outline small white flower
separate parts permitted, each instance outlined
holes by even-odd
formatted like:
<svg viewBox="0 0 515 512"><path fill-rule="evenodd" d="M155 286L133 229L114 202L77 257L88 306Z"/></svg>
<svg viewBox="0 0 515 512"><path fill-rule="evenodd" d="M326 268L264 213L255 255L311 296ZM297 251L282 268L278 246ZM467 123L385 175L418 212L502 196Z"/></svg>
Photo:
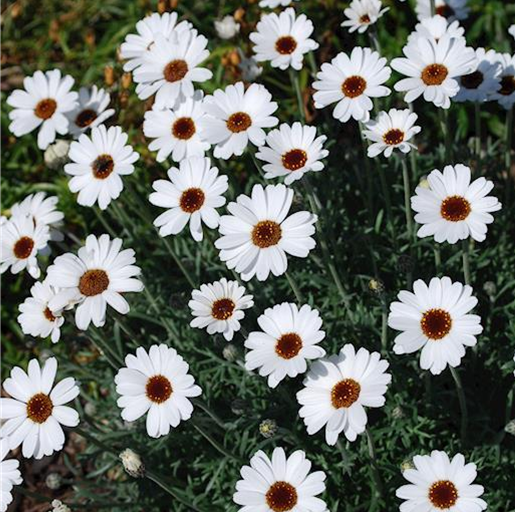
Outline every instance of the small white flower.
<svg viewBox="0 0 515 512"><path fill-rule="evenodd" d="M207 96L204 100L204 110L208 115L203 118L201 122L205 139L215 146L214 151L215 158L228 159L233 155L241 156L249 141L256 146L264 145L266 135L264 129L276 126L278 122L278 118L271 116L278 108L277 102L272 101L272 96L264 86L259 84L253 84L245 91L243 82L239 82L233 85L229 85L224 91L216 90L212 96Z"/></svg>
<svg viewBox="0 0 515 512"><path fill-rule="evenodd" d="M4 273L7 269L11 268L11 273L16 274L26 269L33 278L38 279L41 273L39 267L37 259L37 253L45 248L50 238L50 232L48 226L42 223L35 225L32 215L21 215L14 216L0 224L1 241L0 244L0 273Z"/></svg>
<svg viewBox="0 0 515 512"><path fill-rule="evenodd" d="M449 23L447 19L437 14L434 16L422 19L415 27L415 29L408 37L407 43L410 44L416 41L420 37L427 39L433 39L437 41L443 37L446 36L453 38L460 38L464 36L465 30L464 28L460 26L458 21L454 21Z"/></svg>
<svg viewBox="0 0 515 512"><path fill-rule="evenodd" d="M183 159L193 156L203 157L206 151L211 147L204 139L201 129L200 121L205 116L203 105L202 92L197 90L191 98L184 98L175 105L173 109L158 110L154 109L146 112L143 126L143 130L146 137L155 139L148 145L151 151L158 151L157 162L163 162L170 154L175 162L179 162Z"/></svg>
<svg viewBox="0 0 515 512"><path fill-rule="evenodd" d="M251 371L259 368L259 374L264 377L268 377L268 385L274 389L286 376L293 378L307 370L307 360L313 360L325 356L325 350L318 345L325 337L325 333L322 329L322 320L317 310L313 309L308 305L304 305L299 309L294 303L282 303L266 310L258 319L258 323L262 330L251 332L244 345L248 350L245 359L245 367Z"/></svg>
<svg viewBox="0 0 515 512"><path fill-rule="evenodd" d="M240 70L242 79L246 82L253 82L262 74L263 68L258 65L254 57L247 57L238 47L238 53L240 57L240 61L238 65L238 69Z"/></svg>
<svg viewBox="0 0 515 512"><path fill-rule="evenodd" d="M166 108L172 108L181 95L186 98L194 95L194 82L203 82L212 78L212 71L198 66L210 56L207 47L207 39L203 36L198 34L196 30L182 32L176 43L166 39L162 34L156 34L155 41L149 51L145 53L142 64L133 73L134 79L137 84L136 91L140 99L145 100L155 94L155 108L159 109Z"/></svg>
<svg viewBox="0 0 515 512"><path fill-rule="evenodd" d="M497 101L504 109L509 110L515 103L515 55L511 55L506 53L496 55L496 62L498 62L500 66L499 74L500 82L500 88L491 95L491 99Z"/></svg>
<svg viewBox="0 0 515 512"><path fill-rule="evenodd" d="M189 366L175 350L165 345L151 345L148 353L144 348L140 347L136 350L136 355L128 354L125 359L126 367L119 370L115 378L116 390L120 396L116 404L122 409L121 416L126 422L133 422L146 414L146 429L149 436L155 438L169 434L170 427L175 428L182 421L188 420L192 416L193 406L188 398L197 397L202 393L201 388L195 384L194 378L188 373Z"/></svg>
<svg viewBox="0 0 515 512"><path fill-rule="evenodd" d="M296 180L300 179L305 173L310 171L317 172L323 170L324 164L320 161L330 153L322 147L327 139L325 135L316 137L316 127L304 126L296 121L291 127L284 123L277 129L272 130L267 134L265 146L260 147L255 157L268 163L262 166L268 179L282 176L286 176L285 183L289 185Z"/></svg>
<svg viewBox="0 0 515 512"><path fill-rule="evenodd" d="M76 92L71 91L75 80L69 75L62 77L59 69L46 72L36 71L32 77L24 77L24 90L19 89L14 91L7 99L7 104L15 109L8 113L11 120L9 128L13 134L17 137L27 134L40 126L37 139L39 148L44 150L56 139L56 133L63 135L68 134L69 122L65 114L75 108L78 96Z"/></svg>
<svg viewBox="0 0 515 512"><path fill-rule="evenodd" d="M200 290L193 290L191 299L188 304L194 317L189 326L196 328L207 329L208 334L222 333L224 337L227 341L231 341L235 332L239 331L241 327L240 322L245 316L244 310L254 306L253 295L245 295L246 291L244 287L239 285L237 281L228 281L224 277L221 280L208 284L201 285Z"/></svg>
<svg viewBox="0 0 515 512"><path fill-rule="evenodd" d="M304 451L300 450L295 451L287 458L283 448L279 447L274 449L271 459L260 449L250 460L250 466L243 466L240 471L242 479L236 483L236 491L233 497L234 502L242 507L239 512L302 512L327 512L326 503L316 496L324 492L326 474L321 471L310 473L312 463L307 459Z"/></svg>
<svg viewBox="0 0 515 512"><path fill-rule="evenodd" d="M297 0L260 0L259 5L260 7L265 8L270 8L272 9L280 6L282 7L289 6L292 2L293 1L299 1Z"/></svg>
<svg viewBox="0 0 515 512"><path fill-rule="evenodd" d="M479 512L487 509L487 503L478 497L484 493L484 488L480 485L472 484L477 475L475 463L466 464L463 454L456 454L451 461L444 451L432 451L431 455L417 456L413 458L414 468L406 469L403 473L403 477L411 483L396 490L396 496L405 500L400 506L401 512L414 511L450 511Z"/></svg>
<svg viewBox="0 0 515 512"><path fill-rule="evenodd" d="M65 321L60 311L52 311L49 307L49 303L56 295L56 290L45 282L37 282L32 287L30 291L31 295L19 307L20 314L18 320L24 334L28 334L32 336L45 338L51 336L52 343L56 343L60 337L60 328Z"/></svg>
<svg viewBox="0 0 515 512"><path fill-rule="evenodd" d="M251 196L240 195L235 202L229 203L228 210L231 215L222 216L220 220L220 237L214 244L220 251L220 259L226 262L227 267L239 273L244 281L249 281L255 274L260 281L266 280L271 272L276 276L282 275L287 269L287 254L305 259L316 244L312 236L315 231L314 224L317 220L317 216L307 211L300 211L288 216L294 193L283 185L269 185L265 188L260 185L254 185Z"/></svg>
<svg viewBox="0 0 515 512"><path fill-rule="evenodd" d="M408 77L399 81L395 85L395 91L406 92L405 101L410 103L422 95L426 101L434 103L437 107L448 109L451 103L450 98L455 97L459 90L458 77L475 71L478 65L474 49L466 47L466 42L464 38L453 38L445 36L437 41L432 38L428 39L420 37L403 48L404 58L396 58L392 60L391 65L395 70Z"/></svg>
<svg viewBox="0 0 515 512"><path fill-rule="evenodd" d="M435 14L445 17L450 22L456 20L463 20L467 18L470 11L468 5L468 0L435 0ZM432 16L431 7L431 0L417 0L416 9L418 19L421 20Z"/></svg>
<svg viewBox="0 0 515 512"><path fill-rule="evenodd" d="M383 152L385 157L390 157L395 149L399 150L403 153L407 153L412 149L416 149L416 146L409 142L412 137L421 131L421 127L415 124L418 118L417 114L413 113L408 109L401 110L393 109L388 112L380 112L375 120L372 120L365 124L366 130L363 132L366 138L372 142L368 147L367 152L368 156L372 158Z"/></svg>
<svg viewBox="0 0 515 512"><path fill-rule="evenodd" d="M399 354L409 354L422 349L420 357L420 367L436 375L440 374L447 366L457 367L465 353L465 347L477 344L476 336L483 331L480 317L469 313L477 304L478 300L473 296L471 287L457 282L453 283L449 277L433 277L428 286L420 279L413 284L413 292L401 291L398 295L399 302L391 302L388 324L393 329L403 331L395 338L394 353Z"/></svg>
<svg viewBox="0 0 515 512"><path fill-rule="evenodd" d="M239 33L240 29L240 24L236 22L234 17L230 15L226 15L222 20L215 20L214 24L218 37L225 40L231 39Z"/></svg>
<svg viewBox="0 0 515 512"><path fill-rule="evenodd" d="M226 200L223 195L228 189L228 176L219 176L217 167L211 167L211 160L207 157L191 157L180 161L179 168L173 167L168 171L168 180L158 180L153 183L154 192L149 197L150 203L168 210L155 219L154 225L159 228L159 234L164 237L171 234L175 235L181 232L188 222L193 239L199 243L203 238L202 222L212 229L218 228L220 217L216 209L224 205Z"/></svg>
<svg viewBox="0 0 515 512"><path fill-rule="evenodd" d="M27 458L33 457L39 459L62 449L65 441L64 433L61 425L68 427L76 427L79 423L79 416L75 410L70 407L63 405L73 400L78 396L79 390L73 377L66 378L54 385L58 365L55 357L47 359L42 369L36 359L29 361L27 373L19 367L14 367L11 372L11 376L4 381L3 385L4 389L12 398L0 398L0 418L3 422L0 431L0 438L6 439L11 450L15 449L22 444L22 455Z"/></svg>
<svg viewBox="0 0 515 512"><path fill-rule="evenodd" d="M352 0L350 6L343 11L348 20L341 22L341 27L349 27L349 32L351 33L357 30L360 33L365 32L369 26L377 22L377 20L389 9L387 8L382 9L382 2L379 0Z"/></svg>
<svg viewBox="0 0 515 512"><path fill-rule="evenodd" d="M115 109L107 109L110 102L110 94L103 89L99 89L95 84L91 88L83 87L79 90L78 103L74 109L66 114L70 123L70 133L77 137L89 129L102 124L115 113Z"/></svg>
<svg viewBox="0 0 515 512"><path fill-rule="evenodd" d="M102 210L106 209L111 201L118 198L123 188L122 176L134 173L134 164L139 158L139 154L133 150L131 146L127 145L128 135L124 133L120 127L112 127L108 129L103 125L92 129L90 135L82 134L77 141L72 143L69 154L71 162L64 166L65 172L73 177L69 180L69 187L72 192L78 192L77 200L78 204L90 207L97 203Z"/></svg>
<svg viewBox="0 0 515 512"><path fill-rule="evenodd" d="M56 499L51 502L52 510L49 512L72 512L72 510L65 504L61 501Z"/></svg>
<svg viewBox="0 0 515 512"><path fill-rule="evenodd" d="M304 54L318 48L319 44L310 37L314 29L313 24L303 13L297 17L293 8L289 8L279 14L273 13L263 15L257 25L256 32L251 33L249 37L253 44L257 62L270 61L272 66L284 70L291 66L297 70L302 69Z"/></svg>
<svg viewBox="0 0 515 512"><path fill-rule="evenodd" d="M126 300L122 295L128 292L141 292L144 285L134 277L139 275L141 269L135 265L134 251L130 249L121 250L122 240L117 238L112 241L106 233L98 238L92 234L87 237L85 246L80 248L77 255L68 253L57 257L48 269L46 283L60 289L58 294L49 302L49 309L58 311L72 304L78 304L76 309L75 320L77 327L82 330L86 330L91 322L97 327L105 325L107 303L121 314L127 314L130 308Z"/></svg>
<svg viewBox="0 0 515 512"><path fill-rule="evenodd" d="M19 461L16 459L12 459L4 460L9 451L9 445L7 440L2 439L0 442L0 512L6 512L9 504L13 501L12 490L13 486L21 484L23 480L19 468Z"/></svg>
<svg viewBox="0 0 515 512"><path fill-rule="evenodd" d="M52 170L60 170L68 160L68 155L71 141L60 139L59 138L56 142L48 146L44 153L44 161L48 168Z"/></svg>
<svg viewBox="0 0 515 512"><path fill-rule="evenodd" d="M382 85L390 78L391 70L386 64L386 59L382 57L376 52L368 48L355 47L350 56L342 52L332 59L331 63L322 64L321 70L317 75L317 81L313 82L313 87L316 91L313 96L316 108L323 108L331 104L336 103L332 116L345 124L351 117L357 121L368 122L369 114L373 107L372 98L382 97L390 95L390 89Z"/></svg>
<svg viewBox="0 0 515 512"><path fill-rule="evenodd" d="M479 242L485 241L488 226L494 219L491 213L501 209L501 203L494 197L488 195L495 185L483 177L479 177L471 183L471 173L470 168L459 163L454 166L445 166L443 173L438 170L433 170L428 177L429 188L417 187L415 191L416 195L411 198L412 209L417 212L414 220L422 225L416 234L421 238L434 235L434 240L439 243L446 241L452 244L470 237Z"/></svg>
<svg viewBox="0 0 515 512"><path fill-rule="evenodd" d="M382 407L385 402L384 396L392 376L386 372L389 365L387 361L382 360L379 353L360 348L357 353L352 344L346 344L337 355L314 362L303 383L305 387L297 393L297 399L301 407L299 414L304 421L309 435L315 434L325 426L325 438L328 445L335 445L342 430L349 441L355 441L358 435L365 431L367 420L366 407Z"/></svg>

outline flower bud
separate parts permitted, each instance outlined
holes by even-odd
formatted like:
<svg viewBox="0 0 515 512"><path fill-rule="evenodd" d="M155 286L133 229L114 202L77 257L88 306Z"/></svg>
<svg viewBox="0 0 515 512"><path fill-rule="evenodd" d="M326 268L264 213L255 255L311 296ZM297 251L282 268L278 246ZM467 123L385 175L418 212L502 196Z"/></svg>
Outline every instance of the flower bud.
<svg viewBox="0 0 515 512"><path fill-rule="evenodd" d="M45 163L49 169L53 170L57 170L63 167L68 160L68 154L71 142L64 140L57 140L55 143L50 145L45 151L44 155L44 159Z"/></svg>
<svg viewBox="0 0 515 512"><path fill-rule="evenodd" d="M121 460L124 468L127 473L134 478L138 478L143 476L145 470L144 465L139 454L128 448L121 452L119 456Z"/></svg>
<svg viewBox="0 0 515 512"><path fill-rule="evenodd" d="M276 421L272 419L265 419L260 423L259 427L259 431L261 435L265 438L272 438L276 434L278 429Z"/></svg>

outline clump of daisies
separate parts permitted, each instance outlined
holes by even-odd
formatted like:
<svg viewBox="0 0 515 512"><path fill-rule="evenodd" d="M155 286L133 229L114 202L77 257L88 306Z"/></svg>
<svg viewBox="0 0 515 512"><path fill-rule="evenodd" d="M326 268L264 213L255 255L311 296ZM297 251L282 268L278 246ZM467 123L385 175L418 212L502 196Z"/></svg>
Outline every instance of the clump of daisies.
<svg viewBox="0 0 515 512"><path fill-rule="evenodd" d="M382 8L382 2L379 0L353 0L350 5L344 10L344 14L348 19L341 23L341 27L348 27L350 33L357 31L361 33L365 32L371 25L375 24L380 17L389 9L387 8Z"/></svg>

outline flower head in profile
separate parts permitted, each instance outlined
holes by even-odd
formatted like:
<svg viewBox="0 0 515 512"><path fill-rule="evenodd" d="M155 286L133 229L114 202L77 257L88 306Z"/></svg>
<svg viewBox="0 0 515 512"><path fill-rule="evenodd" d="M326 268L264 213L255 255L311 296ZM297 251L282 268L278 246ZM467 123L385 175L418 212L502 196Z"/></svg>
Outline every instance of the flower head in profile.
<svg viewBox="0 0 515 512"><path fill-rule="evenodd" d="M240 29L240 24L235 20L234 16L226 15L220 20L215 20L214 24L217 35L222 39L226 40L231 39L239 33Z"/></svg>
<svg viewBox="0 0 515 512"><path fill-rule="evenodd" d="M0 442L0 512L6 512L9 504L11 503L13 499L12 490L15 485L21 484L23 480L19 468L20 462L16 459L5 459L9 451L9 445L7 439L1 439Z"/></svg>
<svg viewBox="0 0 515 512"><path fill-rule="evenodd" d="M344 14L348 19L341 23L341 27L349 27L349 32L351 33L357 31L361 33L365 32L369 26L377 22L377 21L389 8L382 8L382 2L379 0L352 0L350 6L344 10Z"/></svg>
<svg viewBox="0 0 515 512"><path fill-rule="evenodd" d="M468 0L435 0L435 13L433 14L439 15L445 18L450 22L457 20L463 20L468 17L470 10L468 4ZM416 0L416 11L419 21L433 16L431 5L432 0Z"/></svg>
<svg viewBox="0 0 515 512"><path fill-rule="evenodd" d="M511 55L507 53L503 53L501 54L497 54L495 60L500 66L499 70L500 88L491 94L491 99L497 101L504 109L509 110L515 103L515 55Z"/></svg>
<svg viewBox="0 0 515 512"><path fill-rule="evenodd" d="M408 37L407 43L410 44L415 42L418 38L433 39L437 41L443 37L447 36L453 38L459 38L463 37L465 33L465 29L461 27L458 21L449 22L445 17L438 15L422 19L415 27L415 29Z"/></svg>

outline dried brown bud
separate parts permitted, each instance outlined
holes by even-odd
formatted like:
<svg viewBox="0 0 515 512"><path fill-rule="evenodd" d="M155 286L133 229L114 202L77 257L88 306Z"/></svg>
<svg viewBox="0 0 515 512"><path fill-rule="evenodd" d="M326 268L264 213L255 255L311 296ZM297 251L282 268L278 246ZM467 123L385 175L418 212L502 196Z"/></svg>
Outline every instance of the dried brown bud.
<svg viewBox="0 0 515 512"><path fill-rule="evenodd" d="M22 5L19 3L17 2L12 5L10 13L12 18L13 19L14 19L20 16L22 12Z"/></svg>
<svg viewBox="0 0 515 512"><path fill-rule="evenodd" d="M240 22L243 21L246 12L244 8L240 7L235 11L233 16L236 22Z"/></svg>
<svg viewBox="0 0 515 512"><path fill-rule="evenodd" d="M104 67L104 78L105 84L109 87L110 87L114 84L116 79L115 76L114 68L112 66L108 65Z"/></svg>
<svg viewBox="0 0 515 512"><path fill-rule="evenodd" d="M120 92L119 97L119 102L120 108L124 108L128 105L130 94L131 93L127 90L124 90Z"/></svg>
<svg viewBox="0 0 515 512"><path fill-rule="evenodd" d="M162 14L168 10L168 0L158 0L157 6L157 10L159 14Z"/></svg>
<svg viewBox="0 0 515 512"><path fill-rule="evenodd" d="M87 46L92 47L96 46L95 45L96 39L95 34L93 30L88 30L86 34L84 39Z"/></svg>
<svg viewBox="0 0 515 512"><path fill-rule="evenodd" d="M122 74L121 81L121 85L122 89L129 89L130 86L132 82L132 77L131 73L126 72Z"/></svg>

